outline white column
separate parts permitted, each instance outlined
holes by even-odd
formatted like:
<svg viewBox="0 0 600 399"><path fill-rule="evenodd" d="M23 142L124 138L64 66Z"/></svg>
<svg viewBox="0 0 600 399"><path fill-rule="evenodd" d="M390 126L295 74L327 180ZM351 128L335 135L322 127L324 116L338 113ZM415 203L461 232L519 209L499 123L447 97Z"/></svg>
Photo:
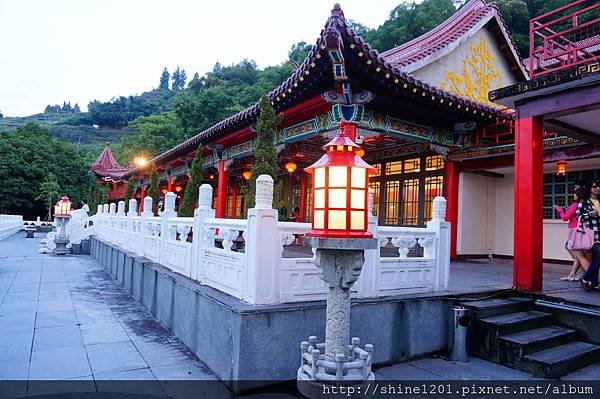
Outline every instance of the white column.
<svg viewBox="0 0 600 399"><path fill-rule="evenodd" d="M113 215L116 213L116 205L115 203L111 203L109 206L109 213Z"/></svg>
<svg viewBox="0 0 600 399"><path fill-rule="evenodd" d="M144 203L144 210L141 214L140 221L140 231L138 245L140 255L145 256L145 238L148 233L148 228L147 219L153 216L152 208L153 202L152 197L147 196L143 199Z"/></svg>
<svg viewBox="0 0 600 399"><path fill-rule="evenodd" d="M255 207L248 210L248 230L246 246L247 267L243 300L253 304L273 304L279 302L279 270L278 253L281 243L278 231L278 211L272 208L274 180L268 175L260 175L256 182L256 188Z"/></svg>
<svg viewBox="0 0 600 399"><path fill-rule="evenodd" d="M122 200L118 202L117 215L118 216L125 216L125 201Z"/></svg>
<svg viewBox="0 0 600 399"><path fill-rule="evenodd" d="M97 214L99 214L103 213L103 209L104 209L102 204L98 204L97 207Z"/></svg>
<svg viewBox="0 0 600 399"><path fill-rule="evenodd" d="M127 216L132 217L137 216L137 200L135 199L130 199L129 202L129 204Z"/></svg>
<svg viewBox="0 0 600 399"><path fill-rule="evenodd" d="M168 191L165 195L164 210L161 215L161 233L160 237L159 260L159 264L166 265L166 247L169 235L169 219L177 217L175 210L175 206L176 194Z"/></svg>
<svg viewBox="0 0 600 399"><path fill-rule="evenodd" d="M193 241L191 278L203 283L204 271L202 267L202 260L205 248L212 246L214 243L212 236L208 237L204 225L206 218L215 218L215 211L212 207L212 187L208 184L203 184L199 187L198 198L198 206L195 210L194 214Z"/></svg>
<svg viewBox="0 0 600 399"><path fill-rule="evenodd" d="M435 258L437 274L435 283L434 290L442 290L447 289L450 269L450 223L445 221L446 215L446 198L439 196L434 198L432 208L432 220L427 222L427 228L437 230L437 239L435 251Z"/></svg>

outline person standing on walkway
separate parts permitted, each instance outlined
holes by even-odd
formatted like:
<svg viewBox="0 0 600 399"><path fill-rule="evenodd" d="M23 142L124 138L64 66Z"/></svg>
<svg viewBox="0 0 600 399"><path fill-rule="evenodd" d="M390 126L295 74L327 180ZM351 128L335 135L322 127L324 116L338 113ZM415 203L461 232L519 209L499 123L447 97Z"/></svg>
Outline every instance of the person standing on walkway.
<svg viewBox="0 0 600 399"><path fill-rule="evenodd" d="M597 179L592 182L590 199L586 201L580 201L577 208L576 215L580 217L582 222L587 224L594 234L594 242L592 248L592 260L589 268L581 280L581 285L586 291L593 290L600 291L598 279L600 268L600 204L599 200L600 194L600 179Z"/></svg>
<svg viewBox="0 0 600 399"><path fill-rule="evenodd" d="M553 206L559 214L562 220L568 222L568 239L565 245L565 248L572 258L573 262L570 273L566 276L559 279L563 281L577 281L576 275L580 267L584 272L588 269L590 262L589 255L589 251L573 249L573 240L578 224L578 219L576 215L576 210L579 202L587 198L585 189L578 185L577 185L574 191L574 200L567 210L557 205Z"/></svg>

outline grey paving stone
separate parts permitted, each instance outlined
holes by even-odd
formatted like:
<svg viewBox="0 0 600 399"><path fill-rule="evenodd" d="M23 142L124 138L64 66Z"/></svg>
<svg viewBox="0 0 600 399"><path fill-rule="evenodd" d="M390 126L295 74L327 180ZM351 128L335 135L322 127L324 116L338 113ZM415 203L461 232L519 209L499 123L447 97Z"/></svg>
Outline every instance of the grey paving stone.
<svg viewBox="0 0 600 399"><path fill-rule="evenodd" d="M91 369L87 358L85 349L81 346L79 347L69 347L35 351L32 354L29 376L29 380L67 379L91 375Z"/></svg>
<svg viewBox="0 0 600 399"><path fill-rule="evenodd" d="M38 301L38 291L25 291L23 292L10 292L5 295L1 303L19 302L30 301Z"/></svg>
<svg viewBox="0 0 600 399"><path fill-rule="evenodd" d="M0 357L0 380L27 380L28 376L30 357L30 353L17 354L11 354L9 355L3 351ZM0 397L2 397L1 392Z"/></svg>
<svg viewBox="0 0 600 399"><path fill-rule="evenodd" d="M85 347L88 355L93 373L108 371L122 371L149 367L139 353L131 341L126 342L108 343L89 345Z"/></svg>
<svg viewBox="0 0 600 399"><path fill-rule="evenodd" d="M191 361L195 361L196 359L182 343L177 340L159 340L155 341L142 339L132 341L148 365L151 367L167 365L180 364L180 362Z"/></svg>
<svg viewBox="0 0 600 399"><path fill-rule="evenodd" d="M194 361L181 361L175 368L171 365L159 366L151 367L151 370L158 380L216 380L217 378L211 370Z"/></svg>
<svg viewBox="0 0 600 399"><path fill-rule="evenodd" d="M111 310L107 307L97 307L91 308L87 307L85 308L77 308L75 311L78 321L83 325L92 324L102 322L118 322Z"/></svg>
<svg viewBox="0 0 600 399"><path fill-rule="evenodd" d="M41 283L40 284L40 291L51 291L64 290L68 290L69 288L67 283L65 282L43 282Z"/></svg>
<svg viewBox="0 0 600 399"><path fill-rule="evenodd" d="M0 315L4 314L17 313L23 314L28 313L35 314L38 306L38 301L23 301L21 302L14 302L4 303L0 304Z"/></svg>
<svg viewBox="0 0 600 399"><path fill-rule="evenodd" d="M38 307L38 312L43 312L64 311L73 311L74 307L72 302L70 298L63 298L61 299L52 299L40 300Z"/></svg>
<svg viewBox="0 0 600 399"><path fill-rule="evenodd" d="M381 368L375 371L376 379L393 380L439 380L441 376L429 372L420 368L415 367L408 363L402 363L391 366Z"/></svg>
<svg viewBox="0 0 600 399"><path fill-rule="evenodd" d="M66 290L41 290L39 293L39 301L56 300L71 299L70 291Z"/></svg>
<svg viewBox="0 0 600 399"><path fill-rule="evenodd" d="M29 283L25 284L12 284L8 289L8 293L13 292L15 293L20 292L24 292L33 291L38 292L40 287L39 283Z"/></svg>
<svg viewBox="0 0 600 399"><path fill-rule="evenodd" d="M83 342L81 332L77 325L68 325L66 326L42 328L35 330L33 349L34 352L50 349L73 347L83 347Z"/></svg>
<svg viewBox="0 0 600 399"><path fill-rule="evenodd" d="M38 312L35 324L36 328L58 327L63 326L75 326L78 322L75 311L58 311L56 312Z"/></svg>
<svg viewBox="0 0 600 399"><path fill-rule="evenodd" d="M81 331L85 345L129 341L129 338L118 322L102 322L98 323L86 323L81 325Z"/></svg>

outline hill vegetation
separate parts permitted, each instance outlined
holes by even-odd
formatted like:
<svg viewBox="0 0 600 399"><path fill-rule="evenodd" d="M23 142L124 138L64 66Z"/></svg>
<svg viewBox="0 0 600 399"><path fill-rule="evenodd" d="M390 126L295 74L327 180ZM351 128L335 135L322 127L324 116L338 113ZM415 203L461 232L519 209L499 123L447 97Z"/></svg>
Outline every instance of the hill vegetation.
<svg viewBox="0 0 600 399"><path fill-rule="evenodd" d="M312 45L300 41L292 46L285 61L278 65L259 69L254 61L246 60L226 67L217 62L212 70L201 76L196 72L188 82L187 71L178 67L173 73L164 68L157 81L157 87L139 95L119 96L105 102L95 100L89 103L87 112L81 112L79 105L66 101L62 105L47 105L43 113L21 118L0 116L0 138L7 154L0 157L0 174L9 173L10 166L1 160L9 158L17 170L26 169L31 162L23 148L30 148L32 154L42 154L50 150L45 142L51 134L53 146L65 145L64 150L77 159L73 161L76 165L88 165L94 161L107 141L115 143L113 149L121 165L127 165L137 156L153 157L231 115L255 103L259 98L283 82L292 72L294 65L302 62ZM465 1L447 0L425 0L420 3L402 3L392 10L388 19L379 27L371 29L355 21L348 21L374 48L384 51L414 38L428 31L453 14ZM496 0L511 31L521 55L528 53L528 19L570 2L566 0ZM0 211L34 213L33 209L43 207L43 203L35 199L33 186L31 193L13 202L0 202ZM53 166L43 167L40 163L35 172L20 183L44 181ZM64 186L77 197L89 191L88 181L76 180L81 187ZM12 145L18 135L26 133L28 147ZM16 194L6 190L4 180L0 186L0 198ZM60 183L60 173L52 172ZM40 140L32 140L38 134ZM49 162L61 162L57 159Z"/></svg>

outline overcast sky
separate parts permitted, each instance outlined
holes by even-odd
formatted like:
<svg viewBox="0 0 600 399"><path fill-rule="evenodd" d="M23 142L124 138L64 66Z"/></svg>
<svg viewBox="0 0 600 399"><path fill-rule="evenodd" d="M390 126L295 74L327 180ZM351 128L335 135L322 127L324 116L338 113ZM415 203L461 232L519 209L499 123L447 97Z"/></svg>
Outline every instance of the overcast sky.
<svg viewBox="0 0 600 399"><path fill-rule="evenodd" d="M195 72L203 74L211 69L217 61L225 66L249 57L261 67L278 64L285 60L292 44L302 40L314 44L335 2L324 0L289 1L285 0L168 0L0 0L0 111L6 116L23 116L42 112L47 104L78 103L84 111L92 99L108 101L112 96L138 94L158 86L160 73L165 66L172 72L178 65L187 70L188 82ZM360 22L369 27L377 27L386 20L390 12L402 0L341 0L341 5L346 17Z"/></svg>

